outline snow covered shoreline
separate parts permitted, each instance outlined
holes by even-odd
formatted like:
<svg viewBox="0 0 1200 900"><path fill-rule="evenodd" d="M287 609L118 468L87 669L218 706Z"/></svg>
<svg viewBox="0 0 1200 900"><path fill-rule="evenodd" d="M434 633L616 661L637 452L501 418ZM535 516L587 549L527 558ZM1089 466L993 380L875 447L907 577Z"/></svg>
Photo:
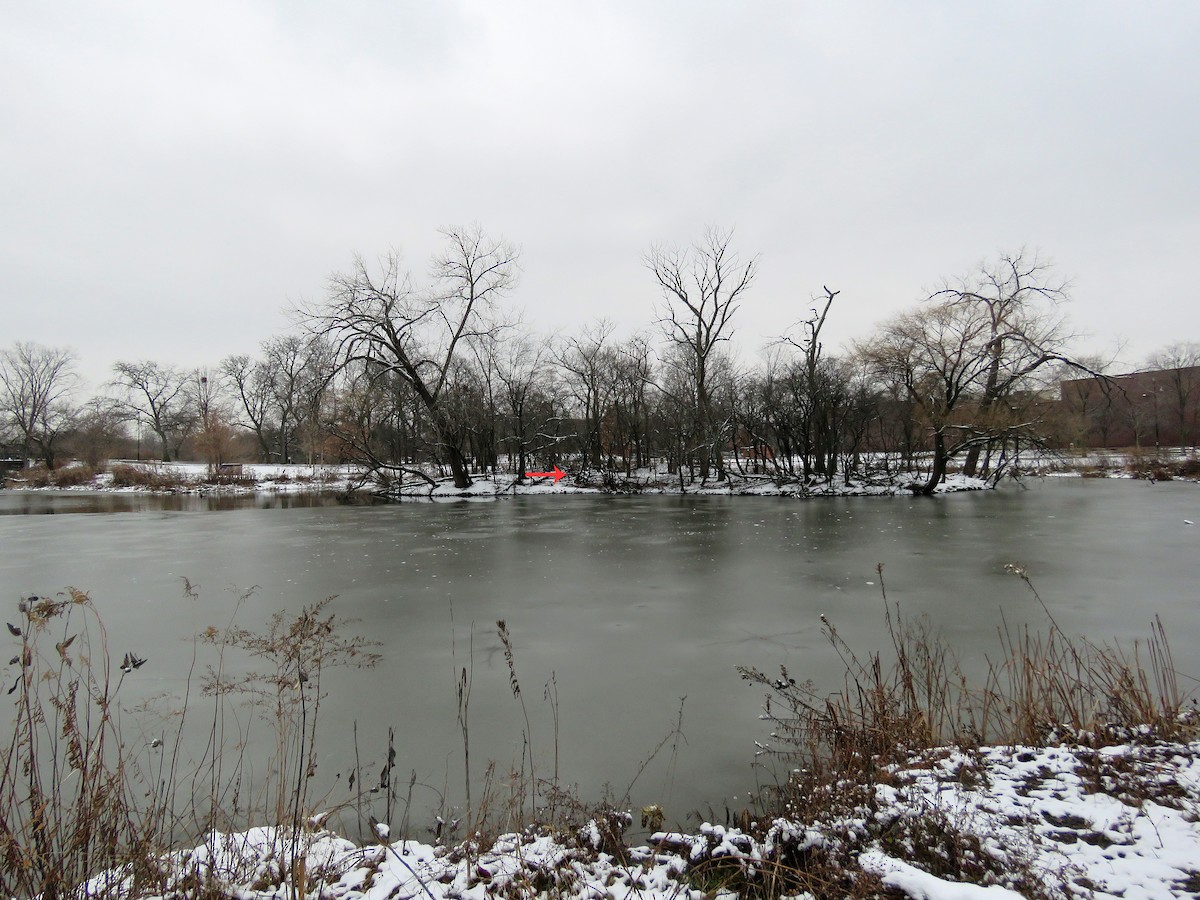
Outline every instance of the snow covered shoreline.
<svg viewBox="0 0 1200 900"><path fill-rule="evenodd" d="M685 485L678 477L642 469L630 476L591 474L565 477L556 481L550 478L519 479L509 475L475 475L469 488L457 489L449 479L439 479L432 484L411 478L385 497L397 500L446 500L553 494L633 494L809 497L906 495L918 489L921 476L908 474L891 479L836 478L829 482L821 480L777 480L765 475L730 475L724 481ZM116 461L106 471L52 483L10 481L10 489L34 491L116 492L127 493L251 495L264 494L333 493L366 497L375 495L375 486L364 482L362 470L354 466L246 464L237 467L236 473L212 477L207 466L199 463L167 463ZM986 489L992 486L984 480L951 473L937 489L938 493ZM139 476L130 480L128 472Z"/></svg>
<svg viewBox="0 0 1200 900"><path fill-rule="evenodd" d="M620 477L606 484L600 476L573 479L571 484L564 478L557 486L546 479L538 479L521 483L510 477L490 478L478 477L468 489L457 489L450 483L442 483L432 490L427 486L414 486L409 496L442 499L513 495L574 494L650 494L704 496L773 496L796 497L845 496L878 496L914 493L916 479L908 477L886 482L852 479L848 482L839 477L830 482L815 480L809 483L798 481L778 482L767 476L729 477L723 482L710 481L706 484L681 484L676 478L639 476L628 478ZM937 489L938 493L968 490L983 490L991 487L986 481L955 474L949 476Z"/></svg>
<svg viewBox="0 0 1200 900"><path fill-rule="evenodd" d="M938 900L1038 897L1176 897L1200 890L1200 744L1146 741L1103 746L998 747L969 751L946 748L922 753L903 766L889 767L849 813L828 821L806 822L780 818L753 823L747 831L705 823L695 833L657 832L646 846L627 848L621 843L622 813L616 811L555 832L537 829L444 847L404 839L389 843L387 825L376 825L381 844L360 846L326 831L257 829L234 835L211 835L204 845L163 858L163 885L137 896L175 896L200 886L242 899L290 896L292 886L306 896L352 900L546 895L570 898L710 898L754 893L801 897L904 897ZM93 895L125 896L134 892L126 873L111 872L89 883Z"/></svg>
<svg viewBox="0 0 1200 900"><path fill-rule="evenodd" d="M244 463L222 467L216 474L205 463L114 460L97 472L77 462L51 473L36 469L10 474L8 488L18 490L210 495L303 494L334 494L367 500L472 500L522 495L561 494L632 494L813 497L906 495L920 492L928 475L923 472L878 473L866 477L788 478L730 470L723 481L687 482L662 468L633 470L631 474L598 472L564 473L562 478L532 477L521 479L508 473L474 474L472 484L464 489L455 488L450 478L430 472L429 481L408 472L400 482L390 481L388 473L370 473L358 465ZM1007 477L1100 477L1195 480L1200 464L1191 453L1173 450L1155 454L1098 450L1066 454L1029 452ZM995 482L950 472L934 493L990 489Z"/></svg>

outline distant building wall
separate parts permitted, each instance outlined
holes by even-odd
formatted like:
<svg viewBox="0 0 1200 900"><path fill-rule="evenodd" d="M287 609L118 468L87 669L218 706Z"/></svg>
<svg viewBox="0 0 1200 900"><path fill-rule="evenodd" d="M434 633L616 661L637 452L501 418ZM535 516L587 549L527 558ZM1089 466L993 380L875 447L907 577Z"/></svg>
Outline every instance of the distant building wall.
<svg viewBox="0 0 1200 900"><path fill-rule="evenodd" d="M1065 381L1060 384L1060 395L1071 443L1089 447L1195 447L1200 434L1200 366L1175 369L1142 371L1105 378L1092 377Z"/></svg>

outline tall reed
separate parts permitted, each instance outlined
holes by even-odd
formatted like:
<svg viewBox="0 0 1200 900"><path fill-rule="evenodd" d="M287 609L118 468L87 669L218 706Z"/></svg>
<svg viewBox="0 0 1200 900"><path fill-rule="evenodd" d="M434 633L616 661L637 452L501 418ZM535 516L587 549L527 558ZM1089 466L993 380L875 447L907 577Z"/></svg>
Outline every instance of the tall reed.
<svg viewBox="0 0 1200 900"><path fill-rule="evenodd" d="M115 678L106 631L88 594L73 588L57 598L29 597L20 601L18 623L7 623L16 651L8 666L13 683L6 691L13 703L13 728L0 752L0 892L7 896L38 896L50 900L67 895L86 878L109 869L121 871L110 883L93 886L94 893L117 893L127 879L144 880L155 874L163 822L162 793L143 779L121 732L117 706L122 685L144 661L129 652Z"/></svg>
<svg viewBox="0 0 1200 900"><path fill-rule="evenodd" d="M924 618L911 619L887 599L882 565L877 567L883 600L883 614L892 652L856 654L827 617L821 616L822 630L843 664L842 685L829 692L809 680L798 682L782 665L776 677L752 667L738 667L743 678L768 689L762 717L772 724L773 743L761 743L759 752L801 761L807 772L823 770L869 775L882 764L898 761L916 751L947 745L978 747L985 744L1041 745L1056 741L1096 742L1137 738L1181 739L1195 734L1198 720L1189 710L1189 694L1182 690L1163 624L1155 617L1148 636L1128 649L1118 643L1102 644L1066 634L1043 601L1024 568L1014 565L1007 568L1026 585L1045 616L1044 628L1000 626L997 656L988 658L981 680L968 677L947 640Z"/></svg>

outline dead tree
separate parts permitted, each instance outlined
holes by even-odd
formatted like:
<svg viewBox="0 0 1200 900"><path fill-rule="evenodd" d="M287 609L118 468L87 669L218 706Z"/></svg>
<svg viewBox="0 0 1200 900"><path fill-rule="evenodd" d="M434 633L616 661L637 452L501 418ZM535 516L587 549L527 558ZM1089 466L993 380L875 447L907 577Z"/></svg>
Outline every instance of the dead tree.
<svg viewBox="0 0 1200 900"><path fill-rule="evenodd" d="M722 447L725 437L724 423L714 413L714 392L710 377L717 347L732 337L731 320L742 296L753 283L758 267L758 257L743 262L730 246L732 232L708 228L699 241L686 248L653 246L643 260L654 276L666 301L658 322L668 340L685 352L690 367L692 434L693 448L698 454L701 481L708 479L710 467L715 466L719 480L724 478Z"/></svg>

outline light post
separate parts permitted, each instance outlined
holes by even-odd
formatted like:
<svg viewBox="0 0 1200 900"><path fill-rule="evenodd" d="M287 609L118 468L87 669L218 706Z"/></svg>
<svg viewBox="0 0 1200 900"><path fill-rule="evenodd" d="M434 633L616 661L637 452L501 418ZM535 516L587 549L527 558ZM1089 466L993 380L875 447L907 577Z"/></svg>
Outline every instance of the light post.
<svg viewBox="0 0 1200 900"><path fill-rule="evenodd" d="M1147 398L1151 399L1153 411L1153 422L1156 454L1160 449L1160 434L1158 410L1158 390L1157 385L1154 385L1151 391L1143 392L1141 396L1144 402Z"/></svg>
<svg viewBox="0 0 1200 900"><path fill-rule="evenodd" d="M1160 439L1159 413L1159 405L1158 396L1161 389L1156 380L1152 381L1153 387L1154 422L1156 453L1159 452L1161 442Z"/></svg>
<svg viewBox="0 0 1200 900"><path fill-rule="evenodd" d="M1020 441L1019 432L1014 429L1013 436L1013 448L1014 458L1013 462L1014 472L1019 469L1020 451ZM1015 423L1017 416L1017 408L1010 405L1011 421Z"/></svg>

